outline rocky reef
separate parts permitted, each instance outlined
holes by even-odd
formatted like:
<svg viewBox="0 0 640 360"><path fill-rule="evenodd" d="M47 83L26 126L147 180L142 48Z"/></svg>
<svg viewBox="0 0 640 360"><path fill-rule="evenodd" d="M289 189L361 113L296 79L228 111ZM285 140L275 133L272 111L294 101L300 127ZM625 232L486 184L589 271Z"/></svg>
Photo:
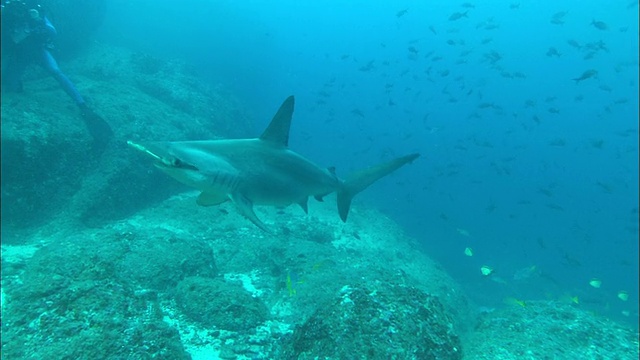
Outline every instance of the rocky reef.
<svg viewBox="0 0 640 360"><path fill-rule="evenodd" d="M3 93L1 110L2 124L2 226L13 229L41 225L55 219L62 221L76 220L95 227L102 221L118 218L165 198L183 188L170 179L151 170L147 163L142 164L138 155L125 146L127 140L192 140L251 133L250 122L240 103L219 87L204 83L185 65L179 62L152 58L148 55L135 54L122 49L96 44L76 61L61 65L77 86L91 107L110 124L116 135L115 139L105 151L99 154L92 151L92 140L81 119L79 110L60 88L42 69L34 68L25 76L25 89L23 93Z"/></svg>

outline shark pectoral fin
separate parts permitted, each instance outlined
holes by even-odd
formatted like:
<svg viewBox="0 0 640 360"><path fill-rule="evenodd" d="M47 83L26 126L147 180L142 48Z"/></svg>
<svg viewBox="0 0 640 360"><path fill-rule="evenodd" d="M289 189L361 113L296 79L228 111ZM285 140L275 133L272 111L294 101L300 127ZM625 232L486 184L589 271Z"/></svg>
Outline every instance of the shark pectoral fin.
<svg viewBox="0 0 640 360"><path fill-rule="evenodd" d="M197 197L196 203L201 206L211 206L218 205L224 202L229 200L228 195L223 193L207 192L203 192Z"/></svg>
<svg viewBox="0 0 640 360"><path fill-rule="evenodd" d="M328 192L326 193L325 193L317 195L314 196L315 199L320 202L324 202L324 197L332 192Z"/></svg>
<svg viewBox="0 0 640 360"><path fill-rule="evenodd" d="M304 210L305 214L308 214L308 197L305 197L304 200L303 200L298 203L302 208Z"/></svg>
<svg viewBox="0 0 640 360"><path fill-rule="evenodd" d="M272 233L266 226L256 215L254 211L252 202L243 195L239 193L235 193L231 197L239 213L248 219L265 232Z"/></svg>

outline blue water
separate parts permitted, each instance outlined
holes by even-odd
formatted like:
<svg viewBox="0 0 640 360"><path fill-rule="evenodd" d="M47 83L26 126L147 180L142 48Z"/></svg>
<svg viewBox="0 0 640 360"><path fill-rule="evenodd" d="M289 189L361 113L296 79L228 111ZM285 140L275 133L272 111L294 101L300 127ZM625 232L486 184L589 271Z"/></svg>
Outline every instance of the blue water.
<svg viewBox="0 0 640 360"><path fill-rule="evenodd" d="M477 1L474 8L461 7L462 2L360 1L140 1L111 1L98 40L169 58L181 58L194 65L206 80L232 89L249 107L256 121L255 137L264 128L286 95L297 96L290 146L319 164L336 167L339 175L416 150L424 156L359 196L358 203L379 207L420 241L425 251L467 288L472 298L495 305L505 297L548 300L577 295L583 306L616 319L637 323L638 307L638 1L555 1L539 2ZM593 68L599 75L577 83L571 80ZM515 272L535 265L532 276L514 279ZM491 277L482 277L479 269L484 264L496 270ZM627 303L616 298L621 289L630 293ZM553 15L565 11L561 24L552 24ZM593 19L607 23L607 31L591 25ZM467 17L449 21L452 13L466 11ZM603 281L598 290L588 284L592 277ZM464 256L466 246L474 249L473 257ZM562 55L546 56L552 46ZM598 49L591 56L585 45ZM491 64L491 53L501 58ZM582 48L568 44L574 39Z"/></svg>

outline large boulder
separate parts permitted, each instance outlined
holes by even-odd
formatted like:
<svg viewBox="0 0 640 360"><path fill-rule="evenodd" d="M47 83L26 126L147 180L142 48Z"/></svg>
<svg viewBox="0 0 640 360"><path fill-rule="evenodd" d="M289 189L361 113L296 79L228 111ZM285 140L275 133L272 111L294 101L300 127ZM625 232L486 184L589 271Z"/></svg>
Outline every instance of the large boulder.
<svg viewBox="0 0 640 360"><path fill-rule="evenodd" d="M319 358L356 359L462 359L462 351L459 337L453 326L453 319L436 296L430 295L411 286L402 286L380 282L374 285L364 285L345 286L330 303L319 305L316 312L305 322L294 330L293 334L282 348L278 350L276 357L286 359L315 359Z"/></svg>

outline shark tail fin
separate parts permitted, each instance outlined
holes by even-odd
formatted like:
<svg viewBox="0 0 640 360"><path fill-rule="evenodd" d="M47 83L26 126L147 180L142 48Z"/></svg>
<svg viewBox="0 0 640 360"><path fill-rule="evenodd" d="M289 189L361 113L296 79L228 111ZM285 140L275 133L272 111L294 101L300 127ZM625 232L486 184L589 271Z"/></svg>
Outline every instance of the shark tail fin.
<svg viewBox="0 0 640 360"><path fill-rule="evenodd" d="M337 193L337 199L339 215L343 222L346 222L350 207L353 197L381 178L393 172L406 164L411 162L421 155L416 153L400 157L385 163L370 167L352 174L343 181L341 186Z"/></svg>

